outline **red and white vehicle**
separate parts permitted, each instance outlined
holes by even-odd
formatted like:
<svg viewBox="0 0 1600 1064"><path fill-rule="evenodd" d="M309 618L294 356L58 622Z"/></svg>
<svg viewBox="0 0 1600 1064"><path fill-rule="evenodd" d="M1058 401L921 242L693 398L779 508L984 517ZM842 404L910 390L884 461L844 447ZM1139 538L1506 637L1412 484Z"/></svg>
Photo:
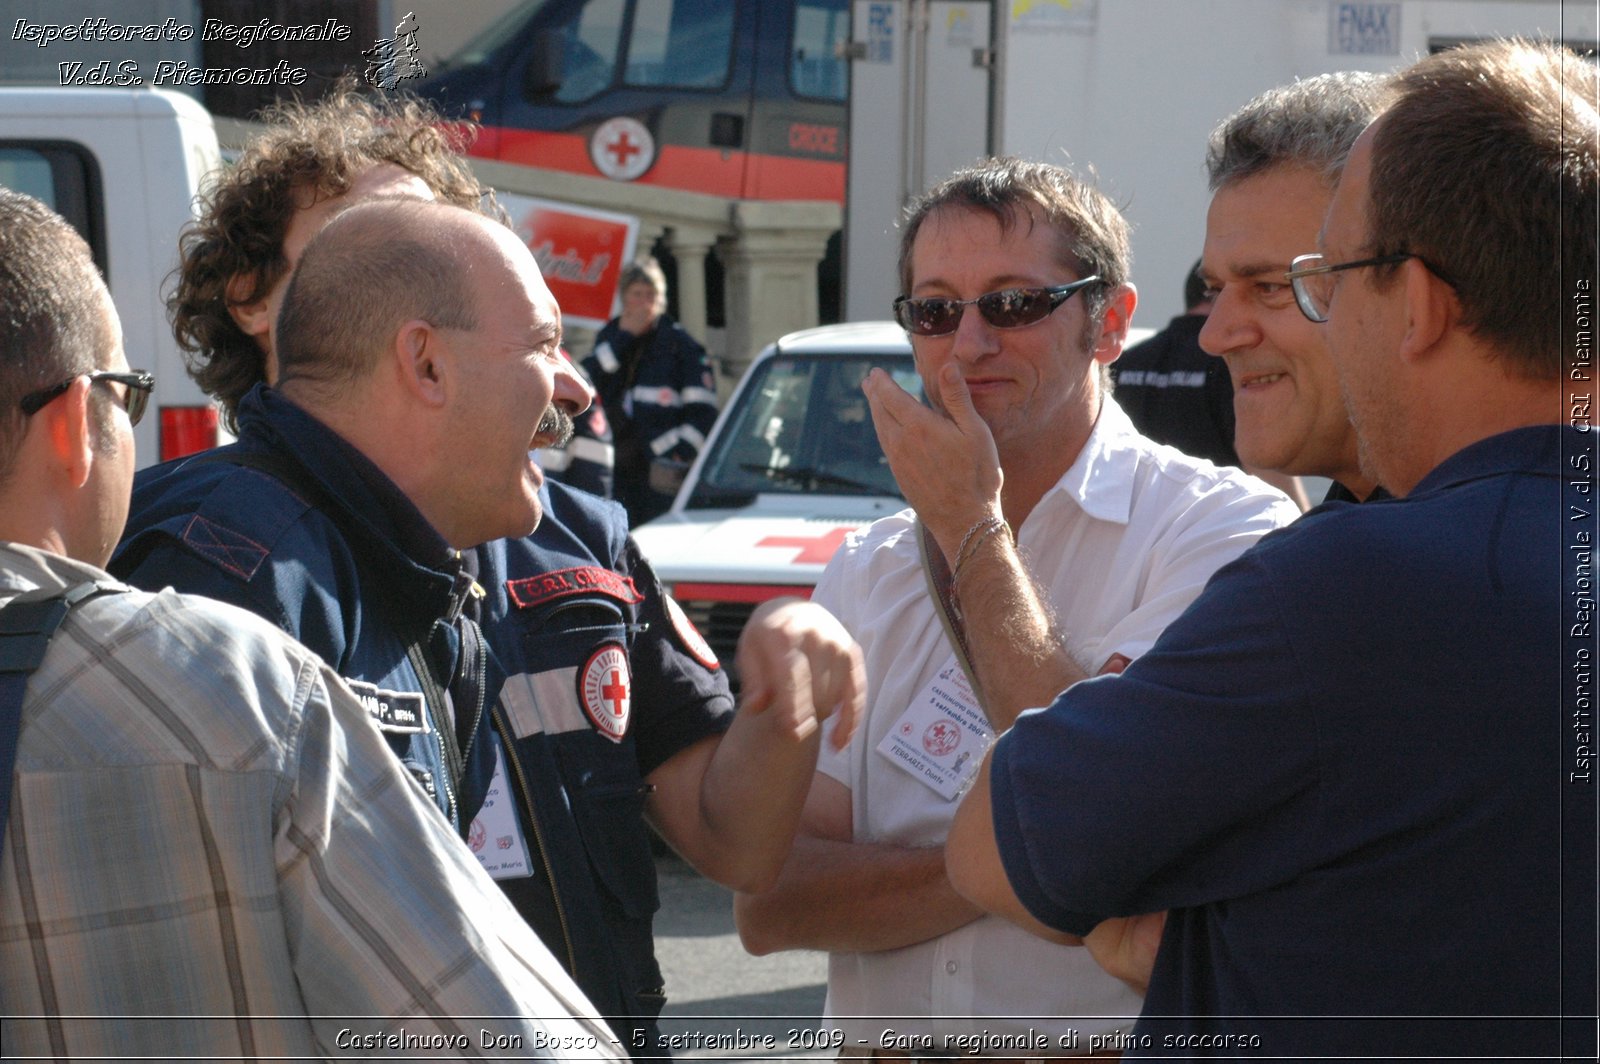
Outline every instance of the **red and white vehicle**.
<svg viewBox="0 0 1600 1064"><path fill-rule="evenodd" d="M860 383L872 367L884 367L908 392L922 394L905 331L891 321L827 326L789 334L763 350L740 382L668 513L634 531L640 546L673 595L730 669L737 638L757 604L785 594L808 597L823 569L848 534L906 506L878 442Z"/></svg>

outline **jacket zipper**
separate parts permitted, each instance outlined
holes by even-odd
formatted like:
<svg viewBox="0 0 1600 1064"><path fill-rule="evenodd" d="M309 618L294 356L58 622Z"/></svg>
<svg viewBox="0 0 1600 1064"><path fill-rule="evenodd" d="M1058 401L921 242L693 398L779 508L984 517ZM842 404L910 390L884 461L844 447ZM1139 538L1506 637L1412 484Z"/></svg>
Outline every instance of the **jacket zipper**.
<svg viewBox="0 0 1600 1064"><path fill-rule="evenodd" d="M474 674L471 679L477 696L471 719L471 725L465 746L461 748L461 757L462 773L465 774L466 760L475 743L486 700L487 664L486 641L480 628L474 622L471 629L477 652L473 656L473 666Z"/></svg>
<svg viewBox="0 0 1600 1064"><path fill-rule="evenodd" d="M558 918L566 950L568 974L576 978L577 969L574 946L566 913L562 902L542 830L531 799L531 792L513 746L512 733L497 700L492 710L494 726L501 737L503 755L509 769L516 776L516 788L528 823L535 837L535 841Z"/></svg>
<svg viewBox="0 0 1600 1064"><path fill-rule="evenodd" d="M463 771L465 772L466 759L474 748L486 700L487 666L487 641L480 624L474 620L473 625L476 633L477 653L475 657L476 670L475 687L477 694L477 701L465 747L461 750ZM474 578L469 585L469 593L472 598L481 602L488 594Z"/></svg>
<svg viewBox="0 0 1600 1064"><path fill-rule="evenodd" d="M456 793L460 772L460 764L453 723L444 712L445 702L444 693L434 679L421 649L416 643L407 645L407 656L416 672L429 708L433 727L440 745L444 771L441 783L445 790L449 808L449 818L458 835L461 829Z"/></svg>

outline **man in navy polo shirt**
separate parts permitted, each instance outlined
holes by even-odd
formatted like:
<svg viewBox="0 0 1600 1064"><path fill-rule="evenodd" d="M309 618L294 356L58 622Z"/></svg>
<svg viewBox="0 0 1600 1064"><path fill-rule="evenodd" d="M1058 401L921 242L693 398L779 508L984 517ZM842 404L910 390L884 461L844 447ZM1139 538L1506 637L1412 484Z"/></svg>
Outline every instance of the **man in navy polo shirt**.
<svg viewBox="0 0 1600 1064"><path fill-rule="evenodd" d="M1192 607L1122 674L1085 681L1066 654L1043 648L1067 691L1002 737L959 813L946 848L954 886L984 908L1067 935L1086 935L1106 966L1149 987L1143 1018L1121 1047L1131 1055L1218 1054L1258 1058L1593 1055L1595 792L1587 749L1592 746L1594 470L1592 329L1600 173L1594 66L1552 46L1502 41L1433 55L1399 75L1396 101L1355 144L1319 238L1320 255L1291 272L1302 309L1324 325L1369 473L1401 497L1361 506L1331 505L1270 536L1216 576ZM1002 702L1020 681L994 668L1006 603L964 599L978 679ZM979 548L971 567L997 565L993 548ZM1588 1023L1563 1028L1561 1014L1588 1014Z"/></svg>

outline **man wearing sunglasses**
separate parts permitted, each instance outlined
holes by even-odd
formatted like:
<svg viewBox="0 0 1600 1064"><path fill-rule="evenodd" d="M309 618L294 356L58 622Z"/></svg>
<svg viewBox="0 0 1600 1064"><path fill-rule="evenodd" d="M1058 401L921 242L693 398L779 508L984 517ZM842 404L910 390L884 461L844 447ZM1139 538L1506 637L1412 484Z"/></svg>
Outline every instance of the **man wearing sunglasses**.
<svg viewBox="0 0 1600 1064"><path fill-rule="evenodd" d="M115 372L111 371L97 371L86 374L90 384L115 383L123 385L120 402L126 413L131 426L137 426L142 419L155 383L154 376L146 371ZM19 405L25 414L32 415L67 392L78 380L74 377L49 388L41 389L24 396Z"/></svg>
<svg viewBox="0 0 1600 1064"><path fill-rule="evenodd" d="M1329 500L1360 501L1382 492L1358 463L1356 440L1322 328L1299 312L1286 274L1294 257L1313 244L1349 147L1382 106L1386 79L1375 74L1351 72L1321 75L1268 91L1225 120L1211 135L1206 162L1212 193L1201 270L1215 303L1198 337L1202 348L1225 361L1232 379L1236 450L1249 465L1290 475L1330 477Z"/></svg>
<svg viewBox="0 0 1600 1064"><path fill-rule="evenodd" d="M1039 670L1040 646L1068 647L1088 672L1111 671L1143 652L1216 571L1265 533L1299 515L1287 498L1235 469L1221 469L1142 438L1107 393L1107 367L1118 355L1134 308L1125 222L1106 197L1057 166L996 159L951 177L914 206L900 240L903 296L894 303L934 409L923 408L876 371L865 385L879 435L912 510L877 523L840 549L813 595L835 612L862 645L868 671L869 715L848 748L821 757L801 830L777 890L736 900L742 936L751 949L818 948L831 951L828 1012L850 1046L879 1057L918 1057L974 1049L994 1058L1075 1055L1101 1049L1138 1009L1139 994L1103 973L1085 951L1045 941L955 896L944 870L942 842L958 797L979 765L987 742L1010 725L1018 707L994 701L987 677L971 692L962 665L971 606L979 600L999 604L985 621L1008 645L1008 675L1042 705L1061 688ZM1008 561L976 578L973 560L999 555Z"/></svg>
<svg viewBox="0 0 1600 1064"><path fill-rule="evenodd" d="M1358 439L1361 470L1399 498L1319 508L1224 569L1149 651L1114 679L1074 685L1002 738L954 822L946 853L956 888L986 909L1082 935L1111 923L1121 944L1160 930L1159 948L1141 951L1152 979L1138 1034L1154 1055L1225 1052L1282 1059L1593 1059L1596 813L1593 771L1595 486L1594 319L1600 203L1600 74L1592 63L1554 46L1511 41L1445 50L1396 75L1394 101L1354 143L1315 243L1324 259L1290 271L1310 319L1319 320ZM978 674L987 689L1009 686L987 644L1000 615L981 599L968 605ZM982 549L971 566L978 579L998 572L996 550Z"/></svg>
<svg viewBox="0 0 1600 1064"><path fill-rule="evenodd" d="M599 1016L402 773L352 692L316 657L255 615L201 597L131 591L102 571L127 513L135 460L132 428L154 383L149 374L127 371L116 312L85 244L66 222L29 197L0 188L0 614L7 634L0 644L5 761L4 880L0 884L0 1001L8 1058L329 1058L383 1046L400 1031L435 1057L474 1056L485 1045L574 1045L573 1059L620 1059ZM64 592L79 596L43 647L28 637L44 627L38 608Z"/></svg>

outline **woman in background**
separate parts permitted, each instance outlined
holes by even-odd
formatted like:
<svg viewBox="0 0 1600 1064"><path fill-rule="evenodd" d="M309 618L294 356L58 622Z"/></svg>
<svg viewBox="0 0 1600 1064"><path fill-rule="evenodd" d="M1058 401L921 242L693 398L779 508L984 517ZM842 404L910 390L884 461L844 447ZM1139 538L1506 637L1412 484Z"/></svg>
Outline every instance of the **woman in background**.
<svg viewBox="0 0 1600 1064"><path fill-rule="evenodd" d="M599 332L593 351L583 364L595 387L613 431L615 447L615 497L623 503L635 528L668 509L686 470L703 446L717 413L714 382L703 346L666 314L667 288L662 269L648 256L624 268L619 282L623 310Z"/></svg>

